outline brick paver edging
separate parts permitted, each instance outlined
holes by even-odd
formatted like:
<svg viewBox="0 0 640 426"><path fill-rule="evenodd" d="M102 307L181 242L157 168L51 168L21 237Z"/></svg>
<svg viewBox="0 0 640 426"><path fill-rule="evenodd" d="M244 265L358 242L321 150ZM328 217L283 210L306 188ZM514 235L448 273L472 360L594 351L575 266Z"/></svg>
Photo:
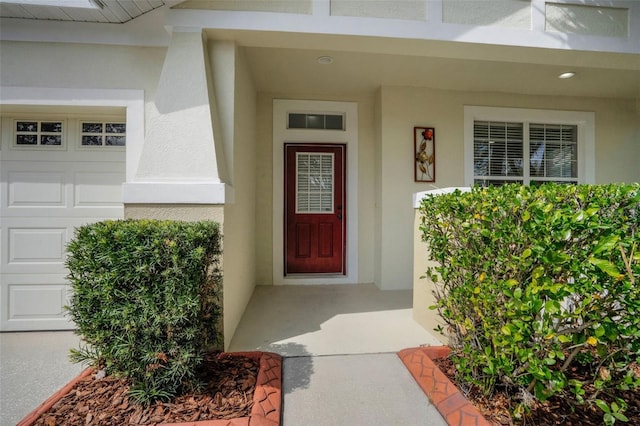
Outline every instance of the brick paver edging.
<svg viewBox="0 0 640 426"><path fill-rule="evenodd" d="M259 368L254 395L254 402L250 416L227 420L210 420L202 421L164 424L159 426L280 426L282 416L282 357L275 353L255 351L256 352L242 352L224 353L219 356L223 357L244 356L254 360L259 360ZM47 411L71 390L82 379L92 374L93 370L88 368L66 385L55 393L20 421L17 426L31 426L41 415Z"/></svg>
<svg viewBox="0 0 640 426"><path fill-rule="evenodd" d="M435 347L424 347L404 349L397 354L418 384L449 425L464 426L492 426L477 409L458 389L437 366L431 359L443 358L449 355L450 349L444 345Z"/></svg>

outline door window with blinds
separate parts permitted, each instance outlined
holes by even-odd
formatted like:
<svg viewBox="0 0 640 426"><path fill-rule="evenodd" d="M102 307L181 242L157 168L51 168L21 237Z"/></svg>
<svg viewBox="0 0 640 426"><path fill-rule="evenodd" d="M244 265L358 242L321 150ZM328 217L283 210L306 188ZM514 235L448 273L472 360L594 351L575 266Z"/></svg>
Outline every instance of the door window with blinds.
<svg viewBox="0 0 640 426"><path fill-rule="evenodd" d="M334 208L333 204L334 182L333 184L334 166L334 155L331 153L308 153L300 152L296 154L296 174L297 178L296 187L296 213L333 213Z"/></svg>
<svg viewBox="0 0 640 426"><path fill-rule="evenodd" d="M583 114L589 119L591 113L576 113L533 110L521 110L496 108L468 107L465 109L466 137L467 165L472 171L472 179L467 178L468 183L483 186L497 186L509 183L517 183L529 185L537 185L547 182L566 184L575 184L588 181L581 173L585 157L589 163L594 161L586 151L593 153L593 149L586 149L584 141L593 140L593 134L588 137L583 133L594 132L593 123L581 119ZM566 122L559 122L557 115L562 117L563 113L567 118ZM496 111L496 120L487 119ZM530 120L527 116L528 111L532 111ZM504 116L507 120L498 120ZM477 116L470 118L471 113Z"/></svg>

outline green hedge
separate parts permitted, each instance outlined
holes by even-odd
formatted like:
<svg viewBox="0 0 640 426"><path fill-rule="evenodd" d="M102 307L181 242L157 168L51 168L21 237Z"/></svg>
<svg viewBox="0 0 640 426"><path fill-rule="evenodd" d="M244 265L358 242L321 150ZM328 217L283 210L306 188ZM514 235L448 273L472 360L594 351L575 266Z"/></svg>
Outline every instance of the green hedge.
<svg viewBox="0 0 640 426"><path fill-rule="evenodd" d="M92 363L106 369L108 373L130 378L133 383L131 394L141 402L170 398L184 390L197 386L196 370L207 350L220 347L222 336L218 333L221 316L221 275L220 270L221 238L218 224L213 222L184 222L141 220L124 220L95 223L78 228L68 247L67 265L73 293L67 310L86 346L78 350L72 350L72 360Z"/></svg>
<svg viewBox="0 0 640 426"><path fill-rule="evenodd" d="M512 185L496 188L475 188L470 192L429 197L421 203L422 236L430 248L430 257L441 265L427 272L435 284L436 308L444 321L440 331L450 336L455 361L462 380L480 385L489 395L497 385L543 401L553 395L569 395L578 403L594 403L603 410L605 424L624 419L625 402L606 398L608 388L632 389L640 386L640 201L640 185L548 185L536 187ZM565 373L573 368L588 372L585 380L569 380ZM526 407L520 405L514 414L519 415Z"/></svg>

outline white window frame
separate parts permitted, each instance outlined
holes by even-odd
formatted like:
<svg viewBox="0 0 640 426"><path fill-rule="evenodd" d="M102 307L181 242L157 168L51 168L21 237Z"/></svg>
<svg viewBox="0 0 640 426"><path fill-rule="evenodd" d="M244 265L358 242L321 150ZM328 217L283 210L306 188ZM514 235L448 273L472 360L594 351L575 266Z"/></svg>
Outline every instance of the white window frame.
<svg viewBox="0 0 640 426"><path fill-rule="evenodd" d="M524 157L523 161L526 166L524 170L524 184L528 184L531 180L529 172L529 123L577 125L577 164L578 168L577 183L595 184L595 112L547 110L519 108L510 108L475 106L464 106L464 157L465 185L474 187L474 121L522 122L524 126L523 132L524 146L523 153ZM513 177L505 177L505 179L513 179Z"/></svg>

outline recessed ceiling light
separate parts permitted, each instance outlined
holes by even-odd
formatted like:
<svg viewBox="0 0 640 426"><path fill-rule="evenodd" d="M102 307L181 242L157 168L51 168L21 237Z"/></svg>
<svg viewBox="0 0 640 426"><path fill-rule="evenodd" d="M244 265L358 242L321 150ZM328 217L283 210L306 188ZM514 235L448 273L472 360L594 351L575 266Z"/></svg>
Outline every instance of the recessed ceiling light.
<svg viewBox="0 0 640 426"><path fill-rule="evenodd" d="M321 56L317 58L317 63L325 65L333 63L334 59L330 56Z"/></svg>
<svg viewBox="0 0 640 426"><path fill-rule="evenodd" d="M564 72L557 77L561 79L566 79L571 78L575 76L575 72Z"/></svg>

